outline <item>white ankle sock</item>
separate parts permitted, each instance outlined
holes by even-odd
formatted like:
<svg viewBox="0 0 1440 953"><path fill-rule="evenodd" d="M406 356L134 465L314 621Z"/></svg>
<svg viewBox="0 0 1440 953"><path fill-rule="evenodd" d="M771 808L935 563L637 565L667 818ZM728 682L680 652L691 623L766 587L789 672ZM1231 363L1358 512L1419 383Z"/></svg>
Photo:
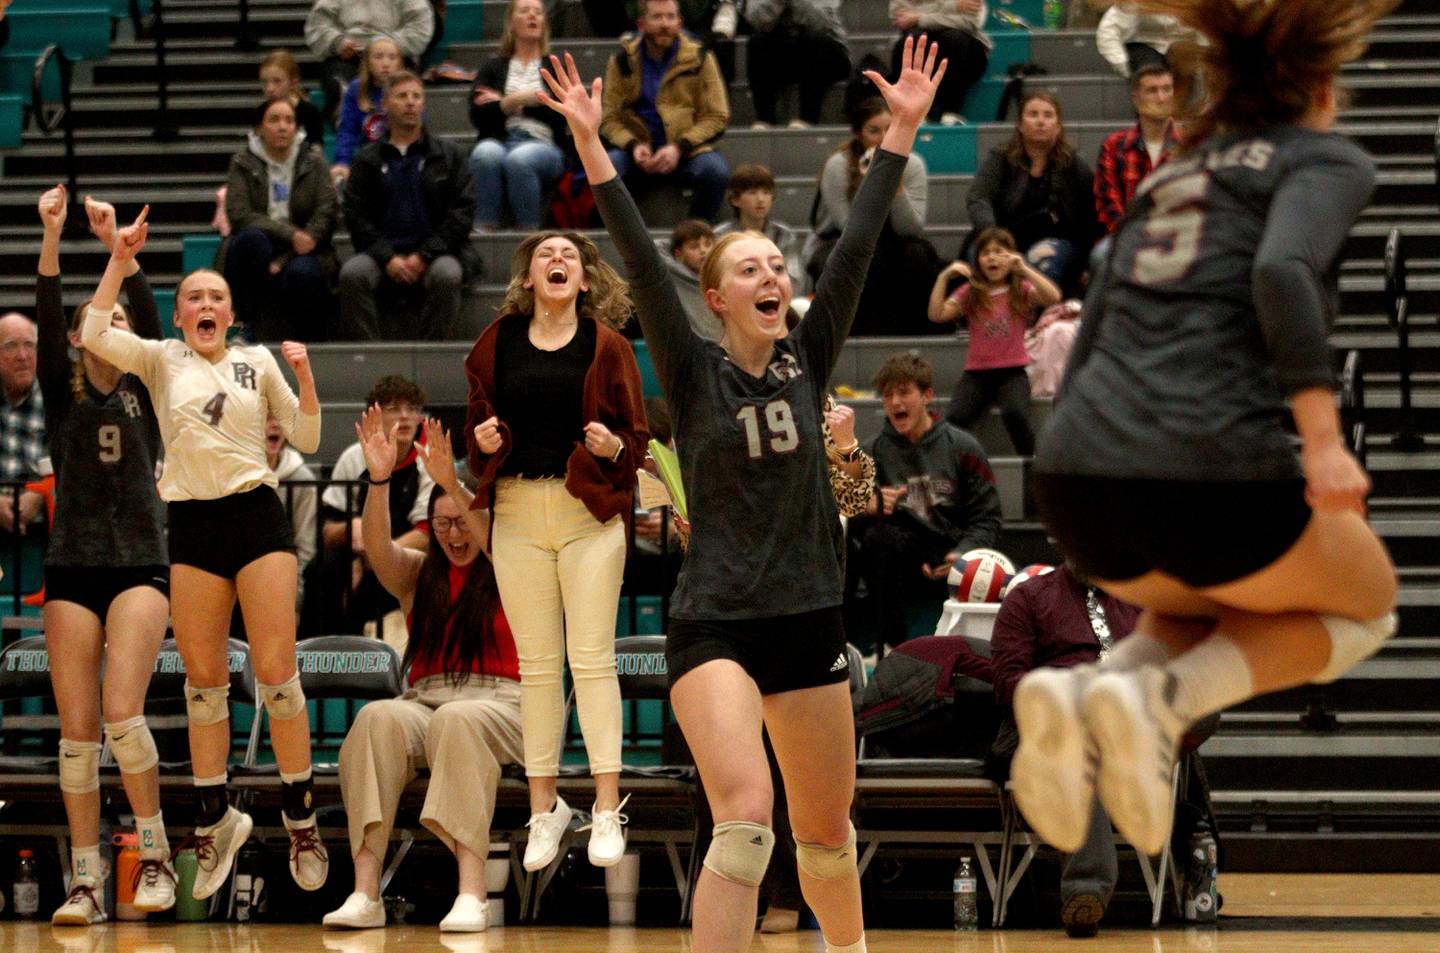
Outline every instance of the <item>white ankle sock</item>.
<svg viewBox="0 0 1440 953"><path fill-rule="evenodd" d="M157 812L155 816L147 818L136 817L135 821L140 844L140 852L142 859L169 859L170 848L166 834L162 814Z"/></svg>
<svg viewBox="0 0 1440 953"><path fill-rule="evenodd" d="M106 878L98 844L87 847L71 849L72 880L83 878L98 884Z"/></svg>
<svg viewBox="0 0 1440 953"><path fill-rule="evenodd" d="M867 953L865 937L862 932L861 938L853 944L842 946L831 944L827 939L825 948L827 953Z"/></svg>
<svg viewBox="0 0 1440 953"><path fill-rule="evenodd" d="M1172 711L1187 724L1246 700L1254 696L1254 679L1245 656L1231 639L1217 632L1189 651L1168 663L1163 669L1174 679L1173 697L1168 699Z"/></svg>
<svg viewBox="0 0 1440 953"><path fill-rule="evenodd" d="M1145 633L1135 631L1117 641L1114 647L1100 665L1103 671L1127 671L1147 666L1163 666L1169 661L1170 656L1165 644Z"/></svg>

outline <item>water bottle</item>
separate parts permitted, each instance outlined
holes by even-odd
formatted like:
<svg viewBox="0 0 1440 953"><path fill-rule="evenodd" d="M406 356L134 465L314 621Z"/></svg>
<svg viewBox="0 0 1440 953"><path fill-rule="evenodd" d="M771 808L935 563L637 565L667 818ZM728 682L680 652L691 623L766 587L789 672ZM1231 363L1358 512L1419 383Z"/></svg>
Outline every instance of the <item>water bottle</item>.
<svg viewBox="0 0 1440 953"><path fill-rule="evenodd" d="M195 850L187 848L178 852L175 859L177 882L175 913L176 920L182 922L199 922L207 918L209 900L196 900L193 895L194 884L198 870L198 860Z"/></svg>
<svg viewBox="0 0 1440 953"><path fill-rule="evenodd" d="M37 919L39 911L39 884L36 877L32 850L22 849L18 853L19 858L12 891L16 918L21 919Z"/></svg>
<svg viewBox="0 0 1440 953"><path fill-rule="evenodd" d="M1051 30L1057 30L1061 28L1064 18L1064 0L1044 0L1042 13L1044 28Z"/></svg>
<svg viewBox="0 0 1440 953"><path fill-rule="evenodd" d="M953 885L954 903L954 926L957 931L973 932L978 928L977 881L972 870L970 857L964 855L955 874Z"/></svg>
<svg viewBox="0 0 1440 953"><path fill-rule="evenodd" d="M113 886L115 894L114 914L117 920L137 921L145 919L146 913L135 907L136 871L140 861L139 835L133 831L114 834L112 840L115 851Z"/></svg>
<svg viewBox="0 0 1440 953"><path fill-rule="evenodd" d="M1218 850L1216 841L1210 832L1201 830L1192 834L1186 859L1183 909L1185 920L1194 923L1214 923L1217 917L1218 900L1217 889L1218 863Z"/></svg>

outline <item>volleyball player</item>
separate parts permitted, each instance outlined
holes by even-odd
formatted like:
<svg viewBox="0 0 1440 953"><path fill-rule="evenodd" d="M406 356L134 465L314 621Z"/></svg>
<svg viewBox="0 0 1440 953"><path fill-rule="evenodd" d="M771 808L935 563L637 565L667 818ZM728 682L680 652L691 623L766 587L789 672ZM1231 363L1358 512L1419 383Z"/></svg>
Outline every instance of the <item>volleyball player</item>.
<svg viewBox="0 0 1440 953"><path fill-rule="evenodd" d="M275 489L277 481L265 460L266 416L274 416L290 442L303 452L314 452L320 440L320 410L305 345L286 341L281 351L299 382L299 398L291 391L270 351L261 346L227 346L226 331L234 321L228 286L221 276L207 268L190 273L177 288L175 321L185 339L149 342L111 324L122 276L146 240L148 205L133 225L122 230L82 325L84 347L144 382L154 403L167 456L158 491L168 504L172 612L175 635L187 670L186 695L192 765L199 803L195 836L199 867L193 891L196 900L210 896L224 883L234 857L252 829L251 817L228 805L226 766L229 749L227 634L237 594L246 626L258 692L267 712L282 785L283 821L291 839L290 872L302 889L316 890L325 882L329 860L316 829L311 790L310 725L295 663L297 565L291 527Z"/></svg>
<svg viewBox="0 0 1440 953"><path fill-rule="evenodd" d="M1364 520L1369 479L1346 445L1334 399L1328 331L1333 318L1337 258L1375 183L1375 165L1357 146L1333 132L1339 106L1337 73L1364 50L1366 34L1395 0L1141 0L1142 9L1175 15L1209 42L1193 51L1206 98L1186 127L1187 154L1147 178L1116 236L1107 275L1089 299L1061 399L1036 456L1036 497L1043 519L1069 561L1110 593L1145 609L1136 631L1097 669L1037 670L1020 683L1013 702L1021 739L1012 774L1018 803L1036 831L1062 851L1080 846L1095 792L1122 834L1140 851L1159 853L1173 822L1172 772L1180 735L1191 722L1262 693L1338 678L1377 650L1395 629L1396 577L1385 548ZM1287 414L1299 433L1298 455L1284 426Z"/></svg>
<svg viewBox="0 0 1440 953"><path fill-rule="evenodd" d="M903 69L894 85L869 72L895 116L855 198L854 213L828 262L805 320L786 337L792 289L783 254L759 232L732 233L716 244L702 265L700 289L724 331L716 344L694 334L664 263L600 141L601 79L586 88L568 54L563 68L554 56L543 101L566 116L607 227L625 259L642 326L676 425L676 439L690 510L691 540L671 607L667 651L672 705L695 756L717 824L696 891L693 948L698 953L746 950L754 928L758 889L773 847L771 783L760 729L768 727L787 790L803 895L819 920L830 953L861 953L865 947L854 831L848 818L854 788L854 743L845 637L841 623L840 522L828 483L821 420L827 382L849 331L874 246L900 184L905 161L946 66L924 39L906 40Z"/></svg>

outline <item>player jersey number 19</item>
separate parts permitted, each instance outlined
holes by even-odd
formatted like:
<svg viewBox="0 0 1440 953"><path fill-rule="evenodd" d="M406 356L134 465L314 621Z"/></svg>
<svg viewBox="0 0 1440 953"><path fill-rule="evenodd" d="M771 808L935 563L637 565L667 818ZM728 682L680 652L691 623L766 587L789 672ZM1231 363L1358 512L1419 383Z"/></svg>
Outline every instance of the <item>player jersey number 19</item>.
<svg viewBox="0 0 1440 953"><path fill-rule="evenodd" d="M769 445L772 452L783 453L794 451L800 442L790 406L785 400L776 400L767 404L764 409L765 423L771 435ZM745 427L750 458L759 459L763 454L762 437L760 431L759 412L756 406L749 405L742 408L736 415Z"/></svg>

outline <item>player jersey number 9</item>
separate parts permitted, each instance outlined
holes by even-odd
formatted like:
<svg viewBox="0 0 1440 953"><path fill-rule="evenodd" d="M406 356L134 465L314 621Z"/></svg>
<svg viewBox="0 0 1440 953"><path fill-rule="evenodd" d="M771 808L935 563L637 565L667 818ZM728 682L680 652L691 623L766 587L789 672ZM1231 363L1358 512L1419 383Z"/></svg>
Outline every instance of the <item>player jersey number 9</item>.
<svg viewBox="0 0 1440 953"><path fill-rule="evenodd" d="M785 400L775 400L767 404L764 409L765 423L770 433L769 447L775 453L787 453L795 450L799 443L799 437L790 406ZM736 415L745 428L750 459L758 459L762 456L763 450L759 419L760 414L756 406L749 405L742 408Z"/></svg>
<svg viewBox="0 0 1440 953"><path fill-rule="evenodd" d="M1167 284L1184 278L1193 266L1198 256L1205 219L1202 203L1210 185L1210 173L1205 169L1179 176L1159 186L1151 193L1153 209L1144 222L1145 241L1135 255L1131 277L1136 283L1147 286Z"/></svg>
<svg viewBox="0 0 1440 953"><path fill-rule="evenodd" d="M99 461L106 463L113 463L119 461L122 455L122 433L120 428L113 424L106 424L99 427L97 433L97 439L99 446Z"/></svg>

